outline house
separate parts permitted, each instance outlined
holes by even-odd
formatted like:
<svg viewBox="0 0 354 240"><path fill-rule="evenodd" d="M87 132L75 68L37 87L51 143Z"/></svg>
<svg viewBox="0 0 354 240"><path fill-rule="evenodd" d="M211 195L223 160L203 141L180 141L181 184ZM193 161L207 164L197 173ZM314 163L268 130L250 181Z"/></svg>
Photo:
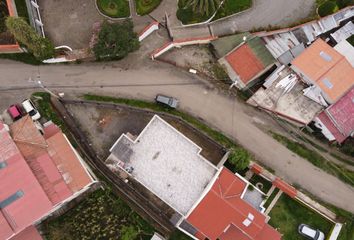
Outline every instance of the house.
<svg viewBox="0 0 354 240"><path fill-rule="evenodd" d="M275 60L269 51L265 46L263 41L259 37L245 34L242 38L242 41L240 41L240 35L236 35L237 39L235 40L229 37L226 40L226 42L230 41L231 43L227 44L223 49L227 49L228 51L229 46L234 46L235 44L231 42L240 43L218 60L220 64L224 66L230 78L234 83L237 88L241 89L248 88L255 84L260 77L274 66L276 61ZM214 46L220 46L225 40L221 38L220 40L216 40L216 43L213 43ZM221 55L224 50L217 50L221 48L219 47L216 48L217 55ZM217 41L221 41L218 45Z"/></svg>
<svg viewBox="0 0 354 240"><path fill-rule="evenodd" d="M354 87L334 104L330 106L322 112L316 117L314 121L316 127L320 128L324 136L330 141L336 141L339 143L345 142L343 141L350 136L354 137Z"/></svg>
<svg viewBox="0 0 354 240"><path fill-rule="evenodd" d="M30 239L35 239L39 236L36 232L34 225L89 188L96 181L81 158L71 145L66 137L57 126L50 122L45 124L44 128L40 125L32 121L31 117L26 116L12 124L10 127L0 122L0 234L0 240L13 239Z"/></svg>
<svg viewBox="0 0 354 240"><path fill-rule="evenodd" d="M312 85L319 89L322 97L326 100L328 104L333 104L343 96L354 84L354 69L345 57L331 47L321 39L318 39L296 58L292 62L292 68L308 85L312 86Z"/></svg>
<svg viewBox="0 0 354 240"><path fill-rule="evenodd" d="M186 217L184 225L189 225L188 229L189 233L194 232L194 237L201 240L208 239L232 240L236 239L241 240L280 240L282 235L266 223L266 216L249 203L243 199L247 190L248 183L239 176L234 174L225 168L222 168L212 185L201 199ZM187 231L181 224L182 231Z"/></svg>
<svg viewBox="0 0 354 240"><path fill-rule="evenodd" d="M240 239L262 240L269 239L275 240L280 239L280 234L274 229L265 223L266 218L263 205L265 201L264 193L254 187L249 191L249 183L244 179L221 166L215 166L201 155L201 148L161 118L156 114L138 136L134 136L128 133L120 136L110 150L110 154L105 163L113 171L120 175L124 172L129 175L130 179L134 179L172 208L175 212L170 220L177 227L194 239L211 239L215 240Z"/></svg>

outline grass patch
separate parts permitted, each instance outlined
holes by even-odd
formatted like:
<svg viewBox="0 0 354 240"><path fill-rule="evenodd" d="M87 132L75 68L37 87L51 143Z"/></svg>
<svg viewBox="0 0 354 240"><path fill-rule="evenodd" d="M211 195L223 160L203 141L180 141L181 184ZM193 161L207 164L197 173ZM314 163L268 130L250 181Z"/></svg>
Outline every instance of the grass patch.
<svg viewBox="0 0 354 240"><path fill-rule="evenodd" d="M318 6L318 12L319 16L324 17L329 15L335 12L336 11L338 11L338 7L335 1L327 1Z"/></svg>
<svg viewBox="0 0 354 240"><path fill-rule="evenodd" d="M279 232L283 234L282 240L301 240L306 239L297 232L298 226L303 223L320 230L327 236L330 232L334 224L324 218L320 215L295 200L291 199L290 197L283 193L274 207L271 211L269 215L271 218L269 222L270 225L278 229Z"/></svg>
<svg viewBox="0 0 354 240"><path fill-rule="evenodd" d="M139 108L148 109L159 112L163 112L171 114L180 117L193 126L203 132L215 141L219 143L225 147L229 149L241 149L247 153L247 150L237 145L230 139L218 131L211 128L205 124L188 114L183 112L150 102L140 100L130 99L117 98L106 96L102 96L86 94L82 97L86 100L115 103L119 104L123 104ZM248 153L248 160L254 160L252 155ZM224 165L229 168L233 171L234 170L229 167L233 167L229 163Z"/></svg>
<svg viewBox="0 0 354 240"><path fill-rule="evenodd" d="M279 191L279 189L277 188L275 188L271 195L268 197L266 202L265 202L263 207L266 209L267 209L275 197Z"/></svg>
<svg viewBox="0 0 354 240"><path fill-rule="evenodd" d="M347 159L343 158L340 156L334 153L330 153L330 155L340 161L342 161L342 162L352 166L354 166L354 161L351 161Z"/></svg>
<svg viewBox="0 0 354 240"><path fill-rule="evenodd" d="M332 163L328 161L318 153L307 148L303 145L299 143L293 141L283 136L273 132L271 133L273 138L284 145L290 150L295 153L307 160L317 167L335 176L344 182L354 186L354 172L349 170L342 166L338 164Z"/></svg>
<svg viewBox="0 0 354 240"><path fill-rule="evenodd" d="M154 232L154 230L148 223L132 210L130 208L124 201L116 196L108 189L105 190L99 189L87 197L78 205L63 215L52 221L46 221L41 225L41 229L43 232L46 239L67 240L84 239L116 239L119 237L119 239L150 239Z"/></svg>
<svg viewBox="0 0 354 240"><path fill-rule="evenodd" d="M141 16L144 15L151 13L152 11L158 7L162 0L135 0L136 8L136 10L137 14Z"/></svg>
<svg viewBox="0 0 354 240"><path fill-rule="evenodd" d="M29 23L29 18L26 2L26 0L15 0L15 3L17 11L19 17L21 17L25 18L28 23Z"/></svg>
<svg viewBox="0 0 354 240"><path fill-rule="evenodd" d="M252 0L226 0L222 7L219 9L216 15L213 20L214 20L229 16L236 13L243 11L251 7L252 5Z"/></svg>
<svg viewBox="0 0 354 240"><path fill-rule="evenodd" d="M272 183L261 176L257 174L253 174L253 175L249 181L250 182L254 185L256 186L257 183L261 183L263 186L264 187L259 189L264 193L267 194L267 193L270 189L272 187Z"/></svg>
<svg viewBox="0 0 354 240"><path fill-rule="evenodd" d="M112 18L120 18L129 17L130 13L129 2L126 0L96 0L97 5L100 11L105 15Z"/></svg>
<svg viewBox="0 0 354 240"><path fill-rule="evenodd" d="M0 54L0 59L7 59L21 62L32 65L39 65L43 64L43 63L32 55L33 54L27 53L11 53L7 54Z"/></svg>

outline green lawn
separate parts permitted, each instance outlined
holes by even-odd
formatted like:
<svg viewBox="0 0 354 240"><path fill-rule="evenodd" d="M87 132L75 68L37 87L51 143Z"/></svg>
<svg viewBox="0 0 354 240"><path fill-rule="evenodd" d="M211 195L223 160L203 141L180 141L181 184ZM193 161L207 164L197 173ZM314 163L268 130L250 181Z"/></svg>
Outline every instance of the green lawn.
<svg viewBox="0 0 354 240"><path fill-rule="evenodd" d="M99 240L114 239L130 240L137 239L150 239L154 232L154 230L148 223L132 210L130 208L125 202L116 196L107 189L105 190L99 189L85 198L81 203L63 215L51 221L46 221L40 225L46 239L57 240L95 239Z"/></svg>
<svg viewBox="0 0 354 240"><path fill-rule="evenodd" d="M298 202L292 199L285 194L283 194L279 199L274 207L269 214L271 218L269 224L278 230L283 235L282 240L305 240L306 238L297 233L297 229L300 224L303 223L320 230L327 236L330 232L334 224L324 218L320 215Z"/></svg>
<svg viewBox="0 0 354 240"><path fill-rule="evenodd" d="M344 182L354 186L354 172L349 170L342 166L338 164L328 161L323 157L315 151L309 149L305 146L300 143L295 142L279 134L272 132L273 138L284 145L290 150L297 154L303 158L306 159L314 165L331 174L337 177Z"/></svg>
<svg viewBox="0 0 354 240"><path fill-rule="evenodd" d="M316 0L316 2L318 6L318 15L321 17L323 17L334 13L341 9L351 5L354 5L354 0Z"/></svg>
<svg viewBox="0 0 354 240"><path fill-rule="evenodd" d="M105 15L109 17L116 18L121 18L128 17L130 16L129 1L127 0L96 0L99 10Z"/></svg>
<svg viewBox="0 0 354 240"><path fill-rule="evenodd" d="M138 15L142 16L143 15L149 14L151 12L156 8L158 7L162 0L135 0L136 7L136 11Z"/></svg>
<svg viewBox="0 0 354 240"><path fill-rule="evenodd" d="M215 12L211 12L207 15L208 14L201 14L198 10L194 11L193 11L192 7L188 6L187 7L188 0L179 0L178 4L177 17L184 24L191 24L203 22L209 19L214 13ZM213 19L214 20L228 16L250 8L252 4L252 0L225 0L225 1L223 5L218 11L216 15Z"/></svg>

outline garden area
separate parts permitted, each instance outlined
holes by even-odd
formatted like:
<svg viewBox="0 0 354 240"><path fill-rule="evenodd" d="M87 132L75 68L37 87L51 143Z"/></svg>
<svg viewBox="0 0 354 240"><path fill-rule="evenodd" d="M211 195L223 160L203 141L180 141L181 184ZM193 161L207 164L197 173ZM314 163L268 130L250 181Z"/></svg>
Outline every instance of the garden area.
<svg viewBox="0 0 354 240"><path fill-rule="evenodd" d="M116 196L108 189L105 190L99 189L88 196L78 205L63 215L51 221L46 221L41 224L41 230L46 239L57 240L95 239L99 240L118 239L124 240L145 239L151 239L154 232L154 229L143 219L136 213L122 200Z"/></svg>
<svg viewBox="0 0 354 240"><path fill-rule="evenodd" d="M97 6L100 12L104 15L113 18L125 18L130 16L129 0L96 0Z"/></svg>
<svg viewBox="0 0 354 240"><path fill-rule="evenodd" d="M0 0L0 45L14 44L15 42L15 41L12 35L7 29L5 22L6 19L9 15L8 7L6 1L7 0Z"/></svg>
<svg viewBox="0 0 354 240"><path fill-rule="evenodd" d="M219 5L223 2L220 0L203 0L199 1L189 0L179 0L178 3L177 18L184 24L191 24L203 22L207 20L212 17L217 10L216 16L212 19L214 20L228 16L245 10L251 7L252 3L252 0L225 0L221 6Z"/></svg>
<svg viewBox="0 0 354 240"><path fill-rule="evenodd" d="M151 12L156 8L158 7L162 0L135 0L136 7L136 11L138 15L142 16L143 15L149 14Z"/></svg>
<svg viewBox="0 0 354 240"><path fill-rule="evenodd" d="M269 224L278 230L283 235L282 240L302 240L307 239L298 233L298 226L303 223L308 225L313 228L318 229L324 233L326 237L328 237L334 224L317 213L308 208L297 201L291 198L285 194L282 195L277 202L269 214L270 218Z"/></svg>
<svg viewBox="0 0 354 240"><path fill-rule="evenodd" d="M318 9L317 10L318 14L320 17L324 17L328 15L330 15L336 12L341 9L351 5L354 5L354 0L317 0Z"/></svg>

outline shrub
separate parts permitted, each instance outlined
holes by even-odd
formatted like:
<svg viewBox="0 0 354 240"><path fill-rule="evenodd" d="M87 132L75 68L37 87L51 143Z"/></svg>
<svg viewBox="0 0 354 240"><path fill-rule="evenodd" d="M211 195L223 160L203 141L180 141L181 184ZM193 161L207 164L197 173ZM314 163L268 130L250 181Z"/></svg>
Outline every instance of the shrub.
<svg viewBox="0 0 354 240"><path fill-rule="evenodd" d="M106 21L103 23L100 31L98 36L98 40L93 49L96 59L101 60L107 60L122 59L130 53L138 49L140 45L138 39L137 34L133 30L133 24L130 20L126 20L121 23L110 23Z"/></svg>
<svg viewBox="0 0 354 240"><path fill-rule="evenodd" d="M235 166L235 168L237 171L241 171L245 169L249 166L250 162L251 156L249 152L242 148L237 147L237 148L232 149L230 154L228 160L231 164Z"/></svg>
<svg viewBox="0 0 354 240"><path fill-rule="evenodd" d="M42 60L50 58L54 56L54 46L49 40L38 35L34 29L22 18L14 17L8 17L6 20L6 26L9 31L13 34L16 40L22 44L24 44L27 48L37 59Z"/></svg>

